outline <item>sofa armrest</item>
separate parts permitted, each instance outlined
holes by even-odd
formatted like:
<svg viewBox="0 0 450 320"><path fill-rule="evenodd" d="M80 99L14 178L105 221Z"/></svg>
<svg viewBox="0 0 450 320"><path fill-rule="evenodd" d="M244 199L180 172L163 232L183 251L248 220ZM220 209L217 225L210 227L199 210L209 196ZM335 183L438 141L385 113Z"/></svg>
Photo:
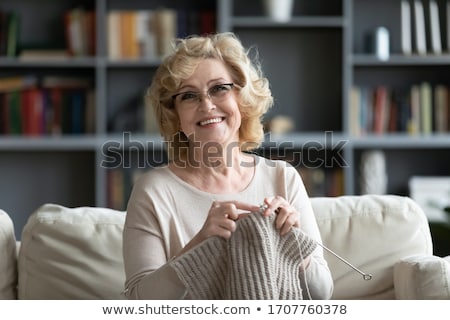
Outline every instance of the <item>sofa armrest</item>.
<svg viewBox="0 0 450 320"><path fill-rule="evenodd" d="M450 299L450 257L442 258L437 256L425 255L416 255L402 259L394 265L394 280L395 294L397 299L425 300L438 299Z"/></svg>
<svg viewBox="0 0 450 320"><path fill-rule="evenodd" d="M16 288L17 284L17 263L16 240L13 222L9 215L4 211L0 209L0 300L7 299L17 299L17 292Z"/></svg>

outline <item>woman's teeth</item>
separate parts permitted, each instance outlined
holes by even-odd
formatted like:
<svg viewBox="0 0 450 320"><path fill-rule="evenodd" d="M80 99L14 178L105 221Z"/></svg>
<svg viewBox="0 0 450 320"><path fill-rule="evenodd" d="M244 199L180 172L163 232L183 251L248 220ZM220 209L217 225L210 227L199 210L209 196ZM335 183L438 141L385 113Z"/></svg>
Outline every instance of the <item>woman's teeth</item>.
<svg viewBox="0 0 450 320"><path fill-rule="evenodd" d="M222 118L220 117L216 118L214 118L203 121L200 122L201 127L202 126L214 123L218 123L222 121Z"/></svg>

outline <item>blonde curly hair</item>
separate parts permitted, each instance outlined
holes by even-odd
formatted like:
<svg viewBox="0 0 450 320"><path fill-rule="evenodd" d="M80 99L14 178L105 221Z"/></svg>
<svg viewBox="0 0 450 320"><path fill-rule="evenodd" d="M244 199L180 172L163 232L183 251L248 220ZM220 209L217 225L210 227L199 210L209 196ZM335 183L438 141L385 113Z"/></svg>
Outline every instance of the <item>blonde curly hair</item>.
<svg viewBox="0 0 450 320"><path fill-rule="evenodd" d="M155 74L151 84L147 91L146 96L147 107L152 107L162 136L167 144L169 160L185 157L189 144L187 137L180 131L178 114L175 109L172 95L176 93L183 81L189 78L203 59L216 59L224 63L229 72L236 87L239 91L237 98L242 120L239 132L239 146L241 151L249 151L258 147L264 139L264 133L262 121L263 116L273 104L273 99L267 78L264 77L256 55L252 60L250 56L250 50L245 49L236 35L229 32L200 36L192 36L182 39L177 39L174 43L174 51L163 59Z"/></svg>

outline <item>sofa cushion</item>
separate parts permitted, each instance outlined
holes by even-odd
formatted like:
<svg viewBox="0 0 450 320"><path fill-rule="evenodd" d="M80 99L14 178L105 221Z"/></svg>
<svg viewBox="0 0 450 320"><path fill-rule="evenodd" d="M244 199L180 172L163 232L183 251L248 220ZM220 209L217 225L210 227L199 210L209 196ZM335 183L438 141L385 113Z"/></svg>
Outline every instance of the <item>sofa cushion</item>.
<svg viewBox="0 0 450 320"><path fill-rule="evenodd" d="M31 215L24 228L19 253L18 264L19 274L18 295L19 299L123 299L121 292L125 281L122 253L122 232L125 219L125 212L102 208L85 207L69 208L53 204L45 204Z"/></svg>
<svg viewBox="0 0 450 320"><path fill-rule="evenodd" d="M391 195L365 195L361 196L345 196L334 198L312 198L313 209L316 215L323 242L329 248L364 272L372 274L373 278L369 281L365 281L361 275L332 255L325 252L325 257L329 264L335 284L333 299L394 299L393 265L401 259L416 254L432 254L432 242L427 219L421 208L410 198Z"/></svg>
<svg viewBox="0 0 450 320"><path fill-rule="evenodd" d="M16 248L16 241L13 223L6 211L0 210L0 300L11 299L17 299L17 271Z"/></svg>
<svg viewBox="0 0 450 320"><path fill-rule="evenodd" d="M427 300L436 299L450 299L450 262L440 257L434 256L412 256L403 259L394 265L394 281L396 296L397 299Z"/></svg>

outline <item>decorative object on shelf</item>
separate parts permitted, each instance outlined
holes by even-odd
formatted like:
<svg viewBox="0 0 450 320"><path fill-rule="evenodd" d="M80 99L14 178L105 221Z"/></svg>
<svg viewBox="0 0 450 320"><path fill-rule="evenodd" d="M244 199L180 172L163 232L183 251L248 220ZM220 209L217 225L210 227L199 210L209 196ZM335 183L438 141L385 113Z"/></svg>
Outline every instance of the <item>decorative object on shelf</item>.
<svg viewBox="0 0 450 320"><path fill-rule="evenodd" d="M414 200L421 206L430 222L441 222L450 223L450 216L448 215L450 206L450 176L413 176L408 180L410 197Z"/></svg>
<svg viewBox="0 0 450 320"><path fill-rule="evenodd" d="M375 45L374 43L375 53L376 57L380 60L385 61L389 59L390 52L389 37L389 32L387 28L382 26L376 29L375 34Z"/></svg>
<svg viewBox="0 0 450 320"><path fill-rule="evenodd" d="M379 150L370 150L363 152L361 157L360 174L360 184L361 194L386 194L387 188L387 184L386 161L385 156L383 152Z"/></svg>
<svg viewBox="0 0 450 320"><path fill-rule="evenodd" d="M277 22L287 22L291 19L293 10L294 0L264 0L264 8L266 15L270 17L273 20Z"/></svg>
<svg viewBox="0 0 450 320"><path fill-rule="evenodd" d="M433 247L433 254L442 257L450 255L450 176L412 176L409 181L409 194L412 199L418 203L425 213L429 224L432 237Z"/></svg>
<svg viewBox="0 0 450 320"><path fill-rule="evenodd" d="M292 118L288 116L282 115L278 115L274 117L268 122L267 130L274 134L285 134L293 131L295 127L295 124Z"/></svg>

